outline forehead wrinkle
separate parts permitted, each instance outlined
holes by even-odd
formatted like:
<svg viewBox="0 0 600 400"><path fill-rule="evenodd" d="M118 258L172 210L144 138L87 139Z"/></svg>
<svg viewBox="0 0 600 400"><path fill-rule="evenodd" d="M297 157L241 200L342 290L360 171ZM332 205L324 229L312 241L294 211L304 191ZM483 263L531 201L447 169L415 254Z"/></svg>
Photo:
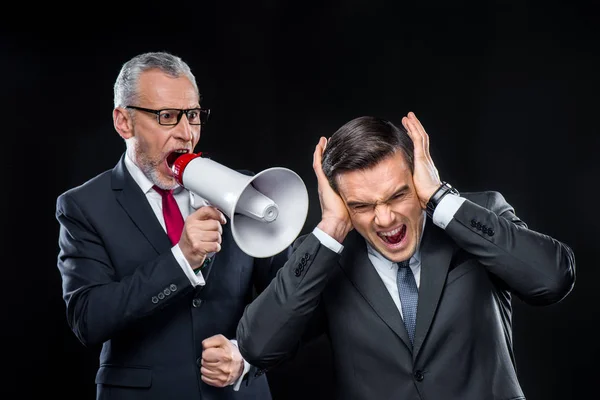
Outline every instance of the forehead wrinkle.
<svg viewBox="0 0 600 400"><path fill-rule="evenodd" d="M370 175L361 172L362 173L354 173L350 179L340 179L339 184L340 192L348 203L352 202L357 203L374 204L385 201L391 197L402 185L398 186L394 185L390 186L387 180L374 181Z"/></svg>

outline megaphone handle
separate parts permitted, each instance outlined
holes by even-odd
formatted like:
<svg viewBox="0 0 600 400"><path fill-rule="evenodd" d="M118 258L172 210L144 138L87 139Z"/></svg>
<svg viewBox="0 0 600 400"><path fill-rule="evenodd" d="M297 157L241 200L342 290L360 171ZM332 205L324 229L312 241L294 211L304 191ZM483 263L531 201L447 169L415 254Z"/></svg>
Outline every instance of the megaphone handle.
<svg viewBox="0 0 600 400"><path fill-rule="evenodd" d="M208 201L194 193L194 192L190 191L190 202L191 206L193 209L197 209L204 206L211 205Z"/></svg>

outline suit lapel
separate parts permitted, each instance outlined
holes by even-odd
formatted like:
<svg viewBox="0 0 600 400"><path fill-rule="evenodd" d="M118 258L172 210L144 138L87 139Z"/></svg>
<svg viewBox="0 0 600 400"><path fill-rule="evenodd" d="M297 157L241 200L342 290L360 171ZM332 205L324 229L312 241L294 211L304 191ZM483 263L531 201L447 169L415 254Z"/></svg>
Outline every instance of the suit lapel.
<svg viewBox="0 0 600 400"><path fill-rule="evenodd" d="M438 305L445 282L446 277L453 253L454 246L443 230L433 224L429 219L426 224L420 248L421 256L421 266L419 295L417 309L416 329L414 342L413 359L416 359L429 330Z"/></svg>
<svg viewBox="0 0 600 400"><path fill-rule="evenodd" d="M124 155L112 171L112 186L117 200L134 223L159 254L169 250L171 246L170 242L154 213L143 192L125 168Z"/></svg>
<svg viewBox="0 0 600 400"><path fill-rule="evenodd" d="M358 291L365 299L375 312L401 339L410 351L411 346L407 332L400 314L388 291L374 267L368 258L365 240L355 231L351 231L344 243L344 249L340 262L342 268Z"/></svg>

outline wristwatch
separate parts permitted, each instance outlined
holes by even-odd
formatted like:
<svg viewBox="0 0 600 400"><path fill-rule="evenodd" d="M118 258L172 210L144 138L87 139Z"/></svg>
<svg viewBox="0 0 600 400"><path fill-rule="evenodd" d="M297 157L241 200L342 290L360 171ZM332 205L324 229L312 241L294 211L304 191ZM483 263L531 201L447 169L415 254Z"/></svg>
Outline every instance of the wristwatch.
<svg viewBox="0 0 600 400"><path fill-rule="evenodd" d="M426 214L431 218L433 218L433 214L437 206L443 197L450 193L457 195L461 195L460 194L457 189L456 189L446 182L443 181L439 188L434 193L430 198L426 206Z"/></svg>

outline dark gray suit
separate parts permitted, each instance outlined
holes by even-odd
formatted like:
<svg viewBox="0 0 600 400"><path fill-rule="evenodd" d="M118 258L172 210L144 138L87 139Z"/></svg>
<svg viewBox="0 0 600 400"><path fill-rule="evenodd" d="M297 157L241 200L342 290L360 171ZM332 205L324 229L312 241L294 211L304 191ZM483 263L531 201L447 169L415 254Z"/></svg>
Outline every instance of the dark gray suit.
<svg viewBox="0 0 600 400"><path fill-rule="evenodd" d="M429 400L512 400L525 398L517 379L511 332L511 293L530 304L545 305L556 303L569 293L575 281L575 259L570 248L551 237L529 230L498 192L462 194L467 198L444 231L428 220L421 243L421 271L415 340L412 350L400 313L368 258L364 239L353 230L346 239L341 257L324 246L311 234L298 240L292 257L266 290L246 310L238 327L238 338L242 355L256 366L267 369L292 356L309 329L327 333L331 343L339 399L384 400L424 399Z"/></svg>
<svg viewBox="0 0 600 400"><path fill-rule="evenodd" d="M220 389L201 382L199 361L202 353L202 339L221 333L228 338L235 338L236 326L245 306L252 300L253 290L262 291L286 258L286 251L274 258L254 259L242 252L234 242L229 223L223 226L222 249L203 272L206 286L194 288L171 252L171 244L142 191L128 172L122 158L113 170L104 173L86 183L63 194L58 198L56 215L60 225L58 266L63 280L63 293L67 308L67 321L78 339L85 345L103 345L96 379L98 399L183 400L232 399L270 399L268 383L265 377L252 368L239 392L234 392L232 386Z"/></svg>

